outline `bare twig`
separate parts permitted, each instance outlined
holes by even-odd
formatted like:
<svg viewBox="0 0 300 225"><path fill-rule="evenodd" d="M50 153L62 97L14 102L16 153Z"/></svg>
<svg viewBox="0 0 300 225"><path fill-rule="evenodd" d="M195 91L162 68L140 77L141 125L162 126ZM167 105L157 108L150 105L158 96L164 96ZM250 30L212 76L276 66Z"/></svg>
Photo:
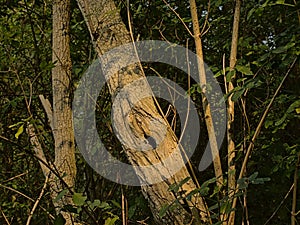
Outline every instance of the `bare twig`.
<svg viewBox="0 0 300 225"><path fill-rule="evenodd" d="M124 196L123 187L121 187L122 199L122 225L128 225L128 204L125 194Z"/></svg>
<svg viewBox="0 0 300 225"><path fill-rule="evenodd" d="M169 4L166 0L163 0L163 1L166 5L178 18L184 26L185 28L192 37L194 37L194 36L183 20L180 16Z"/></svg>
<svg viewBox="0 0 300 225"><path fill-rule="evenodd" d="M298 172L300 165L300 151L298 154L298 157L295 170L294 175L294 180L293 197L292 204L291 221L291 225L296 225L296 214L297 198L297 190L298 176Z"/></svg>
<svg viewBox="0 0 300 225"><path fill-rule="evenodd" d="M47 161L43 151L42 147L38 138L35 132L35 129L33 125L28 123L28 126L26 130L28 134L31 144L32 145L36 156L37 156L42 159L46 162ZM50 171L48 167L46 167L40 160L39 163L41 167L43 173L46 178L48 176Z"/></svg>
<svg viewBox="0 0 300 225"><path fill-rule="evenodd" d="M35 200L21 192L17 190L2 184L0 184L0 188L1 187L5 189L9 190L18 194L33 202L35 202ZM45 208L40 206L40 208L48 214L51 219L55 219L54 216L49 213Z"/></svg>
<svg viewBox="0 0 300 225"><path fill-rule="evenodd" d="M2 182L3 183L4 183L8 182L17 178L28 174L28 171L25 172L20 174L12 177Z"/></svg>
<svg viewBox="0 0 300 225"><path fill-rule="evenodd" d="M208 31L210 27L210 23L209 25L208 20L210 9L210 0L209 0L207 6L207 13L205 17L205 21L203 25L203 27L201 31L201 35L204 36L204 33L205 35ZM208 24L208 28L206 29L207 24Z"/></svg>
<svg viewBox="0 0 300 225"><path fill-rule="evenodd" d="M53 130L53 114L51 105L48 99L44 98L44 96L43 95L39 95L39 98L43 106L43 108L44 108L50 124L51 129Z"/></svg>
<svg viewBox="0 0 300 225"><path fill-rule="evenodd" d="M47 186L48 180L49 180L49 176L46 176L46 178L43 186L39 196L37 200L36 200L32 209L29 215L27 220L26 225L29 225L34 212L38 205L44 193Z"/></svg>
<svg viewBox="0 0 300 225"><path fill-rule="evenodd" d="M10 225L10 223L7 218L2 209L1 208L0 206L1 213L4 218L6 223L8 224L6 225Z"/></svg>
<svg viewBox="0 0 300 225"><path fill-rule="evenodd" d="M292 190L293 190L294 186L294 184L292 184L289 190L283 199L273 213L270 217L264 224L265 225L267 225L276 214L283 204L289 195Z"/></svg>

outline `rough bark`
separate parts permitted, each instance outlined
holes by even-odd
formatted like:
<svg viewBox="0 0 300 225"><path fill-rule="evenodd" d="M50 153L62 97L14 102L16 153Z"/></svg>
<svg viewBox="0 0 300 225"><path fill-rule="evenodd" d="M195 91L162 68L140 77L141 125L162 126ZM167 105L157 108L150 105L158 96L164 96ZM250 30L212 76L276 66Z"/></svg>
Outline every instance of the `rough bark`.
<svg viewBox="0 0 300 225"><path fill-rule="evenodd" d="M70 13L70 0L55 0L53 3L53 27L52 60L55 66L52 70L53 103L52 120L52 128L55 144L55 157L54 166L63 179L66 185L71 189L74 187L76 172L75 150L74 139L74 133L73 129L70 93L71 67L69 27ZM54 199L60 191L67 188L54 174L51 174L50 181L51 196ZM54 202L57 212L59 212L65 204L73 204L72 200L71 193L67 193L60 201ZM72 215L64 212L61 212L63 216L66 220L66 224L74 224Z"/></svg>
<svg viewBox="0 0 300 225"><path fill-rule="evenodd" d="M173 173L172 168L168 167L154 168L152 173L146 173L140 168L143 166L153 165L172 155L172 160L176 163L184 166L170 178L158 183L150 185L142 185L142 190L144 195L148 200L155 219L158 224L205 224L208 220L208 215L205 203L200 195L194 195L190 201L179 201L181 204L173 210L168 210L163 218L159 218L159 213L163 206L167 204L170 205L182 196L182 194L172 192L168 190L171 184L178 183L184 179L191 176L188 171L183 162L181 151L177 143L177 139L165 119L161 116L156 108L153 97L149 97L142 100L135 104L129 115L123 115L133 103L136 93L132 93L128 88L128 97L117 103L121 109L116 117L120 118L119 123L128 123L130 128L129 134L134 134L135 137L125 137L129 139L144 138L153 134L149 134L151 122L156 121L157 127L157 137L161 132L160 127L167 127L164 139L156 149L151 151L140 151L124 145L123 147L131 164L136 165L135 171L140 180L141 184L145 184L145 180L154 179L158 176L164 178ZM115 47L131 42L130 34L122 21L118 10L112 0L107 1L101 0L77 0L85 19L97 52L99 57ZM113 100L123 87L136 81L144 75L138 63L126 67L115 74L107 81ZM196 188L196 184L190 180L182 186L182 191L187 194ZM138 85L145 85L145 88L149 88L145 82Z"/></svg>

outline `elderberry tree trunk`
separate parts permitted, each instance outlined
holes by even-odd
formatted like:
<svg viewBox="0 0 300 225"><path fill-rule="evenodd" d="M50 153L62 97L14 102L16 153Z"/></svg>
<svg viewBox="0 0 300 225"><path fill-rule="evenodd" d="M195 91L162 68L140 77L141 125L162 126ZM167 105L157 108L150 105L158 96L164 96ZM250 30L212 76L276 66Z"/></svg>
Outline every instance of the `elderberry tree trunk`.
<svg viewBox="0 0 300 225"><path fill-rule="evenodd" d="M182 151L178 146L178 141L174 133L164 118L159 112L154 97L152 96L144 98L137 102L133 101L140 93L134 88L122 88L128 85L138 83L139 90L150 90L147 82L139 80L145 76L139 62L127 66L115 73L108 79L106 79L113 102L122 89L122 95L127 97L114 102L120 110L114 112L119 124L124 139L131 140L141 140L147 142L147 137L154 137L164 136L164 138L154 150L150 151L139 151L133 148L134 145L124 145L122 146L140 181L143 194L148 201L157 224L207 224L210 222L209 215L205 202L199 194L195 194L189 199L183 198L197 187L196 183L191 179L184 183L178 192L168 190L172 184L178 184L185 179L192 176L184 163ZM104 54L116 47L132 42L131 36L122 20L113 0L77 0L78 4L85 19L87 25L98 56L105 62ZM154 165L169 157L173 157L170 159L183 167L174 174L171 168L163 165L159 170L154 167L153 171L144 171L141 167ZM175 206L168 208L162 217L158 215L167 204ZM160 183L149 184L145 181L161 179ZM115 61L124 56L124 54L121 56L115 55ZM155 121L155 130L151 125ZM171 178L164 179L166 176Z"/></svg>

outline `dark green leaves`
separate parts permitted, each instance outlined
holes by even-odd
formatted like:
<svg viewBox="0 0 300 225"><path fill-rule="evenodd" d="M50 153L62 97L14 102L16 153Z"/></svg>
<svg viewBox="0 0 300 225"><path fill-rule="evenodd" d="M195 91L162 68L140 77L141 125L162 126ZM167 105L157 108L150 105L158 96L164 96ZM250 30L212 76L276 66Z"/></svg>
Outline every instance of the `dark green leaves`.
<svg viewBox="0 0 300 225"><path fill-rule="evenodd" d="M58 214L56 218L55 217L54 225L63 225L67 222L66 221L61 214Z"/></svg>

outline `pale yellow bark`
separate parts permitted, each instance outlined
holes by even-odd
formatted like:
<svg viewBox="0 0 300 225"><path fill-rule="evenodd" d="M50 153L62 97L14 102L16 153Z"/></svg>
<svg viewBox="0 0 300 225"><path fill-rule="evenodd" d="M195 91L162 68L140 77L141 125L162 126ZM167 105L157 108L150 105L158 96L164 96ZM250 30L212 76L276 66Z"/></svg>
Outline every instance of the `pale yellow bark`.
<svg viewBox="0 0 300 225"><path fill-rule="evenodd" d="M235 114L234 107L234 103L231 99L232 95L231 94L228 98L227 111L228 115L227 124L227 140L228 144L227 148L228 154L228 195L230 200L235 192L236 182L235 173L236 175L235 168L235 164L234 160L235 156L235 144L233 138L234 131L233 130L234 120ZM230 58L230 71L234 70L236 64L238 41L238 33L240 13L241 4L241 0L236 0L236 3L234 17L232 35L232 40ZM228 82L227 89L227 93L231 92L234 88L232 81L235 77L232 77ZM228 216L232 218L229 219L228 225L234 225L235 210ZM224 215L224 220L226 221L228 217L227 215ZM224 224L228 224L225 221Z"/></svg>
<svg viewBox="0 0 300 225"><path fill-rule="evenodd" d="M148 135L149 125L153 120L158 122L158 128L155 132L160 132L159 127L168 127L163 141L154 151L138 151L125 146L123 147L131 164L136 165L135 170L141 181L155 179L154 176L158 176L163 180L166 174L173 174L172 168L164 167L151 173L147 173L140 167L146 165L152 165L168 157L173 153L173 161L184 166L180 148L178 147L177 140L172 130L162 116L158 112L154 103L153 98L146 98L138 102L131 111L130 115L123 115L122 112L127 111L127 107L131 106L134 99L129 98L120 103L121 109L116 118L124 118L124 123L129 123L131 129L128 133L141 137ZM208 215L206 206L201 196L196 195L185 204L182 200L180 205L174 210L168 210L165 216L161 219L158 215L162 207L166 204L171 204L177 199L182 196L178 193L173 193L168 190L169 186L173 183L178 183L184 179L191 176L185 166L170 178L157 184L141 186L144 195L148 200L157 223L160 224L172 224L176 225L187 224L202 224L208 222ZM95 0L77 0L86 21L99 57L103 54L117 46L131 42L130 35L122 21L113 1ZM113 100L119 89L131 83L144 76L139 64L129 66L115 74L107 81ZM197 187L192 179L182 186L182 190L187 194ZM191 210L185 210L184 205Z"/></svg>
<svg viewBox="0 0 300 225"><path fill-rule="evenodd" d="M200 29L199 25L197 12L197 8L195 0L190 0L190 9L192 17L193 29L194 33L194 37L196 48L196 52L198 56L198 68L200 83L202 94L202 103L205 116L205 120L207 128L211 150L213 158L214 169L218 187L221 189L223 185L223 175L219 153L218 149L218 145L215 132L210 106L206 96L206 87L207 83L206 80L206 76L202 46Z"/></svg>

